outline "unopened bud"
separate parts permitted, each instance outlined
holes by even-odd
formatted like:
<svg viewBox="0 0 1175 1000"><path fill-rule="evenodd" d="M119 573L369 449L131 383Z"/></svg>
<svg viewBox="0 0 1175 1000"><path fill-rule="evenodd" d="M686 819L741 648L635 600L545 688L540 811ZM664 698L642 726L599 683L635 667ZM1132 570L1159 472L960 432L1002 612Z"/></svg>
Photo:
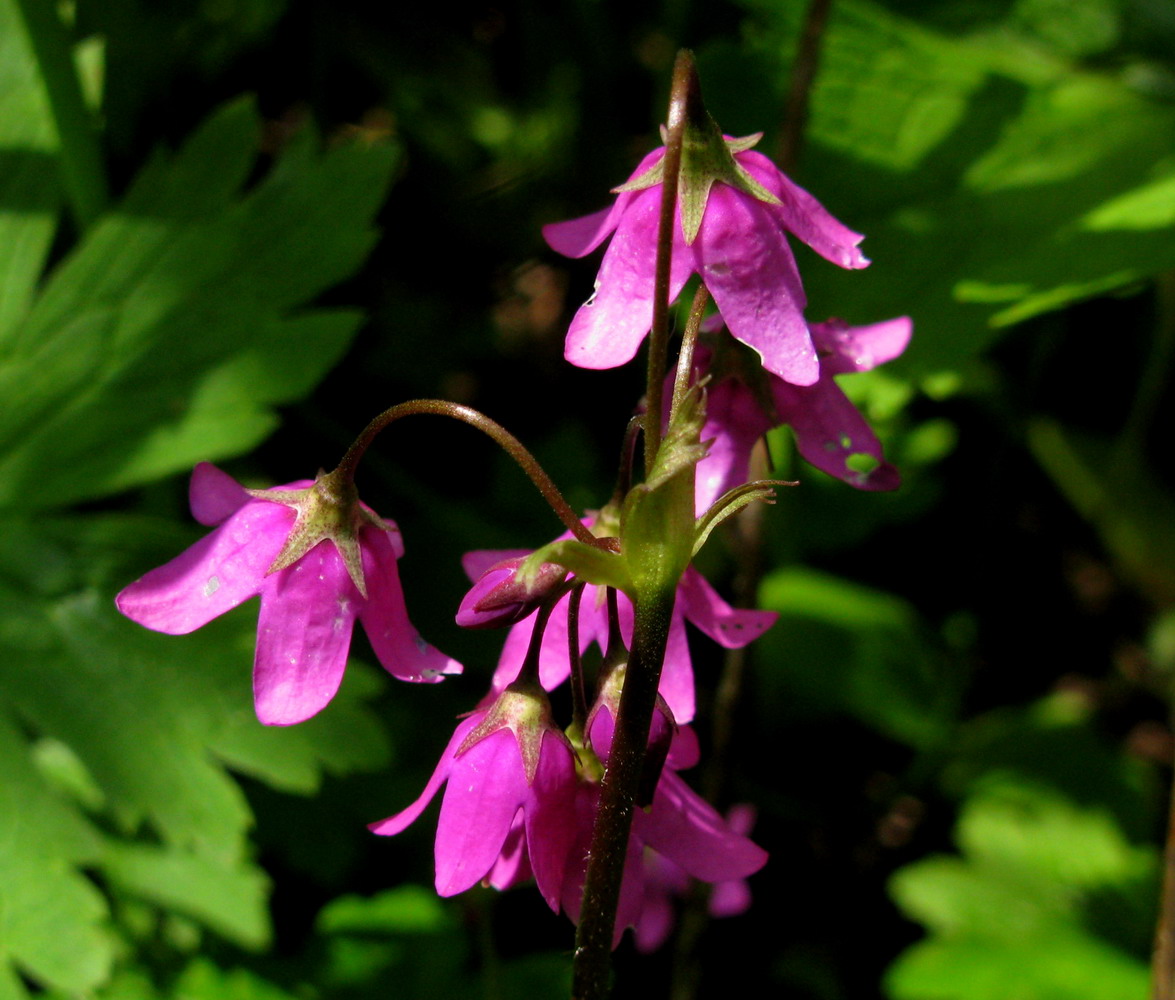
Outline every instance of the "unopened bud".
<svg viewBox="0 0 1175 1000"><path fill-rule="evenodd" d="M553 589L562 583L567 574L566 568L552 563L543 563L534 579L527 586L516 573L527 557L521 556L504 560L492 566L482 574L462 600L456 616L457 625L468 628L489 628L513 625L530 615Z"/></svg>

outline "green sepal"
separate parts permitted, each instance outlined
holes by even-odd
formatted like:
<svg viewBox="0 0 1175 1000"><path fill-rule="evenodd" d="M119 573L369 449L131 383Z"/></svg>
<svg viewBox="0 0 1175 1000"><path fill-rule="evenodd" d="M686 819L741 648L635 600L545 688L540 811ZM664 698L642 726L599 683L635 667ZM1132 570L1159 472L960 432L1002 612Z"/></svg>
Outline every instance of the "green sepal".
<svg viewBox="0 0 1175 1000"><path fill-rule="evenodd" d="M734 159L734 154L751 149L762 137L762 133L728 140L710 115L703 110L684 126L678 197L683 235L687 245L692 245L699 232L711 188L716 181L723 182L765 203L779 206L780 200L763 186ZM640 175L613 189L614 193L641 190L662 182L664 171L662 159Z"/></svg>
<svg viewBox="0 0 1175 1000"><path fill-rule="evenodd" d="M794 482L778 480L761 480L742 485L726 492L717 500L697 522L692 555L696 555L703 546L713 529L743 508L756 501L773 504L775 496L774 486L783 485L798 485Z"/></svg>
<svg viewBox="0 0 1175 1000"><path fill-rule="evenodd" d="M669 427L661 443L647 481L632 488L625 499L621 514L621 548L635 589L647 594L674 590L692 557L694 533L694 472L696 465L706 454L707 446L699 440L705 418L704 391L695 385L683 398L671 417Z"/></svg>
<svg viewBox="0 0 1175 1000"><path fill-rule="evenodd" d="M533 552L518 568L517 575L527 587L536 579L542 563L554 563L565 567L578 578L588 583L616 588L627 593L631 592L631 583L624 560L619 553L571 539L563 539L548 544Z"/></svg>

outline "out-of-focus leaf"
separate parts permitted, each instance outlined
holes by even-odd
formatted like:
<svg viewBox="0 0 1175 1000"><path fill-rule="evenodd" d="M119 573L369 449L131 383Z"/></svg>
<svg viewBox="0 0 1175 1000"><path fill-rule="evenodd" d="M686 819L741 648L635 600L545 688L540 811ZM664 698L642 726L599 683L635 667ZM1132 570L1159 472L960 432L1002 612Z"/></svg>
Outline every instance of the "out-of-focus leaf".
<svg viewBox="0 0 1175 1000"><path fill-rule="evenodd" d="M0 424L0 503L55 505L105 494L189 467L196 461L242 452L274 427L273 406L303 395L337 359L361 320L348 309L300 312L319 292L351 274L375 240L371 219L382 200L395 155L389 146L352 142L318 154L309 135L298 137L262 182L243 196L239 191L255 160L260 125L252 105L238 101L213 116L174 157L161 157L142 173L122 203L100 221L53 274L12 335L10 350L0 358L0 386L10 389Z"/></svg>
<svg viewBox="0 0 1175 1000"><path fill-rule="evenodd" d="M779 695L765 711L788 714L849 713L888 735L915 745L929 746L945 738L953 714L956 688L928 641L914 609L899 598L805 568L787 568L766 576L760 590L760 606L780 613L781 619L759 642L759 656L772 667L764 673L764 684Z"/></svg>
<svg viewBox="0 0 1175 1000"><path fill-rule="evenodd" d="M247 853L245 837L253 817L225 762L281 789L313 791L325 769L343 772L379 765L388 751L375 720L358 705L372 691L373 681L347 681L332 707L335 717L291 729L263 728L254 718L250 682L256 611L245 607L186 638L158 635L117 617L103 580L129 559L124 547L153 539L150 522L96 517L37 522L5 521L0 530L0 817L0 957L39 984L75 992L97 986L108 973L112 950L107 939L105 901L80 869L97 870L114 892L193 921L250 948L267 941L266 880ZM99 816L106 834L99 837L82 809Z"/></svg>
<svg viewBox="0 0 1175 1000"><path fill-rule="evenodd" d="M1136 899L1141 889L1153 881L1158 864L1154 850L1130 844L1107 810L1076 805L1048 786L1005 777L983 786L965 805L956 834L964 857L933 857L901 869L891 882L891 892L903 911L927 926L930 936L903 954L887 974L887 992L897 1000L1003 1000L1011 995L1026 1000L1080 1000L1096 987L1097 996L1124 1000L1145 994L1149 971L1144 960L1114 939L1123 935L1119 926L1113 936L1099 932L1098 917L1108 901ZM1149 912L1132 915L1145 937Z"/></svg>
<svg viewBox="0 0 1175 1000"><path fill-rule="evenodd" d="M12 328L23 316L31 300L53 236L57 212L62 200L57 174L57 137L39 74L26 37L23 22L12 0L0 0L0 355L2 359Z"/></svg>
<svg viewBox="0 0 1175 1000"><path fill-rule="evenodd" d="M912 312L917 327L911 346L895 368L925 372L956 367L992 342L1007 324L1121 287L1175 265L1175 220L1164 194L1175 178L1175 107L1135 92L1121 77L1084 70L1008 33L949 38L863 0L848 0L833 7L811 100L809 140L799 179L852 227L867 234L864 248L875 263L863 272L846 273L820 263L801 261L812 315L836 314L860 322ZM756 94L761 111L780 98L788 72L780 56L794 49L804 6L743 0L752 13L755 60L732 66L733 48L716 49L710 56L729 95Z"/></svg>
<svg viewBox="0 0 1175 1000"><path fill-rule="evenodd" d="M1077 510L1096 528L1105 546L1111 552L1121 569L1160 606L1175 605L1175 503L1166 489L1154 479L1140 457L1114 449L1109 443L1070 432L1055 422L1036 421L1029 429L1028 442L1036 458Z"/></svg>

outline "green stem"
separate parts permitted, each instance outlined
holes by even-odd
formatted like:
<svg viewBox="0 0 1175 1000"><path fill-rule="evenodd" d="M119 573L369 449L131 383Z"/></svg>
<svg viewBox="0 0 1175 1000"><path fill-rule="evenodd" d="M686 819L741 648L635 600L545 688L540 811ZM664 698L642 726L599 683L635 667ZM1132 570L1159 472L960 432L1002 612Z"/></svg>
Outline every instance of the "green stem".
<svg viewBox="0 0 1175 1000"><path fill-rule="evenodd" d="M61 21L51 0L16 0L47 96L58 139L58 156L63 186L79 230L85 230L103 214L108 206L109 196L101 152L93 118L85 103L74 63L72 39L66 27Z"/></svg>
<svg viewBox="0 0 1175 1000"><path fill-rule="evenodd" d="M653 713L676 591L635 596L633 640L612 741L600 790L600 798L591 843L573 965L572 1000L603 1000L607 997L611 968L610 955L633 812Z"/></svg>
<svg viewBox="0 0 1175 1000"><path fill-rule="evenodd" d="M706 306L709 300L709 294L705 285L700 285L693 299L678 358L671 407L671 421L691 386L694 350Z"/></svg>
<svg viewBox="0 0 1175 1000"><path fill-rule="evenodd" d="M577 540L596 547L603 544L583 524L545 471L531 453L508 431L490 418L470 407L440 399L423 399L407 401L389 408L373 419L350 447L332 475L353 482L358 463L377 435L392 423L404 417L424 414L444 416L464 422L483 432L497 443L522 469L538 489L551 508Z"/></svg>
<svg viewBox="0 0 1175 1000"><path fill-rule="evenodd" d="M692 54L683 49L677 56L670 96L656 252L652 325L650 334L646 386L646 409L644 421L644 451L646 476L651 474L661 439L663 399L663 383L668 356L670 268L673 244L683 137L691 104L700 102L700 90Z"/></svg>

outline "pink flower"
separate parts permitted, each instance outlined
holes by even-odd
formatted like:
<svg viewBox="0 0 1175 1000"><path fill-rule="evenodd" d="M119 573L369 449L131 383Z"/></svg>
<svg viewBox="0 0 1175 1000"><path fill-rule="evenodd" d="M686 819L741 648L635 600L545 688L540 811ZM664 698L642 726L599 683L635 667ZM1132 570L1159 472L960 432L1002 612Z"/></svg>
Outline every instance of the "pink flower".
<svg viewBox="0 0 1175 1000"><path fill-rule="evenodd" d="M789 180L768 158L748 148L754 141L725 138L725 145L734 156L724 179L710 180L713 186L693 193L693 202L702 206L699 229L692 235L683 227L681 207L689 196L690 179L683 167L671 262L670 301L675 299L692 273L699 274L733 335L759 353L767 370L796 385L811 385L820 378L818 357L803 316L806 299L786 234L791 232L831 262L852 270L869 264L856 245L864 238L836 221L812 196ZM613 235L599 270L594 296L577 311L567 336L566 359L582 367L600 369L618 366L632 359L651 326L655 254L661 186L658 172L664 148L646 155L611 207L589 216L544 226L544 238L555 251L570 257L584 257Z"/></svg>
<svg viewBox="0 0 1175 1000"><path fill-rule="evenodd" d="M341 683L355 618L361 619L378 659L390 673L403 680L433 682L461 670L460 665L423 641L408 619L396 564L404 549L397 527L362 507L351 535L337 525L305 532L302 514L288 505L314 491L309 480L252 494L211 464L201 462L192 473L189 498L194 517L203 524L219 527L180 555L126 587L115 599L120 612L140 624L167 634L187 634L256 595L261 596L254 674L255 711L261 722L276 725L294 724L315 715L331 700ZM309 548L283 568L273 568L284 558L300 552L289 547L300 538ZM316 543L314 531L327 531Z"/></svg>
<svg viewBox="0 0 1175 1000"><path fill-rule="evenodd" d="M770 428L784 423L792 427L800 454L815 467L859 489L877 491L897 489L901 481L897 469L884 460L882 446L859 412L836 383L834 375L867 371L900 355L909 341L912 325L906 316L856 328L836 319L811 326L813 339L820 357L820 378L810 386L797 386L770 374L753 373L750 380L759 382L760 393L740 379L717 371L707 390L707 418L700 437L711 442L707 456L696 466L697 509L700 514L727 490L741 485L748 479L750 454L755 442ZM705 372L711 360L707 352L699 350L696 365ZM860 456L866 465L853 467L852 456Z"/></svg>
<svg viewBox="0 0 1175 1000"><path fill-rule="evenodd" d="M554 564L543 563L533 584L525 587L518 582L517 571L528 553L524 553L505 558L483 570L472 574L474 586L461 601L456 617L457 625L473 629L501 627L513 624L531 615L546 596L566 578L568 570Z"/></svg>
<svg viewBox="0 0 1175 1000"><path fill-rule="evenodd" d="M666 889L655 873L651 879L645 859L652 853L687 876L718 885L741 881L758 870L767 862L768 854L744 835L746 831L723 819L708 803L690 789L675 771L693 766L697 760L697 744L691 730L683 728L678 731L649 808L634 809L612 947L617 946L626 927L639 930L643 923L649 936L663 916ZM580 786L575 815L577 836L570 853L562 897L563 909L578 923L585 877L587 853L599 797L599 786L585 781ZM614 720L609 710L596 712L590 730L592 748L604 762L610 750Z"/></svg>
<svg viewBox="0 0 1175 1000"><path fill-rule="evenodd" d="M574 830L568 819L573 815L577 779L574 753L565 736L551 724L549 707L543 692L520 685L508 689L488 708L479 710L459 723L421 797L403 811L369 827L379 835L393 835L409 827L445 783L435 842L436 890L442 896L457 895L484 879L501 888L534 874L538 888L552 909L557 907Z"/></svg>
<svg viewBox="0 0 1175 1000"><path fill-rule="evenodd" d="M646 954L663 946L671 931L675 920L674 898L684 898L689 892L692 880L687 872L665 856L646 847L643 858L644 897L639 918L634 927L634 942L638 950ZM714 883L709 896L707 908L712 919L738 915L746 911L752 903L750 889L744 877ZM727 828L734 834L748 835L754 823L755 812L753 806L741 804L732 807L726 814Z"/></svg>
<svg viewBox="0 0 1175 1000"><path fill-rule="evenodd" d="M778 616L775 612L735 609L725 602L695 568L688 568L678 587L659 690L679 723L692 720L695 710L693 673L685 626L687 620L727 649L745 646L769 629ZM570 669L567 617L571 596L567 595L556 605L547 624L541 646L539 666L542 686L550 691L567 679ZM579 612L579 641L581 655L594 641L605 650L609 631L604 588L589 584L584 590ZM508 635L493 680L493 690L500 691L518 676L533 633L534 618L524 619L513 626ZM476 580L486 568L506 558L524 556L526 552L482 550L468 553L462 561L468 575ZM617 600L622 636L627 644L632 642L633 612L631 601L621 592Z"/></svg>

